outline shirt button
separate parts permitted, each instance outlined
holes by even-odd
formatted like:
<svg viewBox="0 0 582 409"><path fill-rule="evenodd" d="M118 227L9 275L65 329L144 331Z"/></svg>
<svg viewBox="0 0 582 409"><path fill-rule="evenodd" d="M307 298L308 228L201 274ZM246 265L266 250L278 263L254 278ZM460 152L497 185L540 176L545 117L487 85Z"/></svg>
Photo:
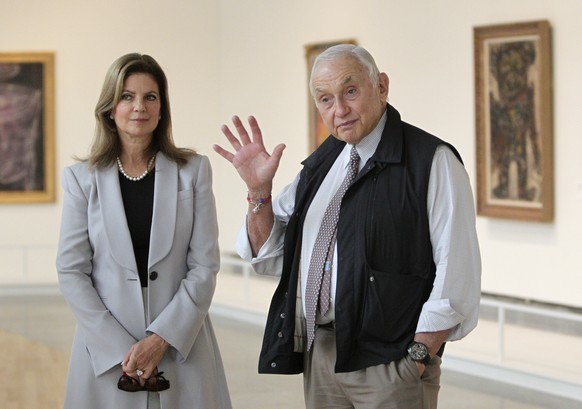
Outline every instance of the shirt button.
<svg viewBox="0 0 582 409"><path fill-rule="evenodd" d="M158 275L159 274L155 271L152 271L149 275L150 280L155 281L157 279Z"/></svg>
<svg viewBox="0 0 582 409"><path fill-rule="evenodd" d="M271 365L272 368L276 368L277 364L274 362L272 362Z"/></svg>
<svg viewBox="0 0 582 409"><path fill-rule="evenodd" d="M283 333L281 332L282 331L278 332L278 337L281 338L283 337Z"/></svg>
<svg viewBox="0 0 582 409"><path fill-rule="evenodd" d="M281 313L280 316L280 318L284 319L286 315L284 314L286 313Z"/></svg>
<svg viewBox="0 0 582 409"><path fill-rule="evenodd" d="M369 278L370 282L374 282L375 280L376 279L372 276Z"/></svg>

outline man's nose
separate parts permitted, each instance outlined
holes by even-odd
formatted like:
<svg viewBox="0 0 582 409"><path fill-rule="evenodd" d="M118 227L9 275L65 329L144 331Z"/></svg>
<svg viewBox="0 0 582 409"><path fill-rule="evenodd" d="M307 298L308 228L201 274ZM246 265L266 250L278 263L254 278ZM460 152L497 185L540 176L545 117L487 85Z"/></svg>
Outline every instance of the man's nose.
<svg viewBox="0 0 582 409"><path fill-rule="evenodd" d="M339 98L336 101L336 115L342 117L348 114L349 112L349 106L343 99Z"/></svg>

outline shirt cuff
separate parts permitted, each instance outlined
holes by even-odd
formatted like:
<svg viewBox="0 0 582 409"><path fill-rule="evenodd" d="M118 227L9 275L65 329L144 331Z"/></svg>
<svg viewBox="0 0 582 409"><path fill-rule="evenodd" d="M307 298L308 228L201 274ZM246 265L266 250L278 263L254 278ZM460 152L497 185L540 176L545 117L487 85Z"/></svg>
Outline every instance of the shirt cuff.
<svg viewBox="0 0 582 409"><path fill-rule="evenodd" d="M465 320L464 316L456 311L451 307L448 299L441 299L437 300L428 300L423 306L417 327L416 332L436 332L450 329L451 331L446 341L452 341L460 339L465 336L468 332L462 325Z"/></svg>
<svg viewBox="0 0 582 409"><path fill-rule="evenodd" d="M268 238L259 251L259 253L253 258L252 249L248 238L247 227L247 219L245 218L237 237L235 248L240 257L251 264L254 270L258 274L267 275L280 276L283 251L283 241L285 230L285 224L275 218L274 225Z"/></svg>

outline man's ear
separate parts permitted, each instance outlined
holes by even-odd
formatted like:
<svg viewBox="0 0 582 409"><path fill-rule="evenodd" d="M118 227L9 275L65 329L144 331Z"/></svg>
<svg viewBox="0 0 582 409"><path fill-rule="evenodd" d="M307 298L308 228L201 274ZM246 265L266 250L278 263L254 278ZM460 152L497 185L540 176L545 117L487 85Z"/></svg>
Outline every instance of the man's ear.
<svg viewBox="0 0 582 409"><path fill-rule="evenodd" d="M379 74L379 83L378 85L381 97L383 101L386 101L388 97L389 91L389 78L387 74L383 72Z"/></svg>

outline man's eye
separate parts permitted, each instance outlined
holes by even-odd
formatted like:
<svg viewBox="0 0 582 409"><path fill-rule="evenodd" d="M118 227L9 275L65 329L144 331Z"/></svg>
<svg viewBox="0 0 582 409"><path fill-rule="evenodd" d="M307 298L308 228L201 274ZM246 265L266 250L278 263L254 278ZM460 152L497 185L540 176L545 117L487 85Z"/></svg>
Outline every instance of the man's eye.
<svg viewBox="0 0 582 409"><path fill-rule="evenodd" d="M321 105L328 106L332 104L333 102L333 98L329 96L324 96L320 98L319 102Z"/></svg>

